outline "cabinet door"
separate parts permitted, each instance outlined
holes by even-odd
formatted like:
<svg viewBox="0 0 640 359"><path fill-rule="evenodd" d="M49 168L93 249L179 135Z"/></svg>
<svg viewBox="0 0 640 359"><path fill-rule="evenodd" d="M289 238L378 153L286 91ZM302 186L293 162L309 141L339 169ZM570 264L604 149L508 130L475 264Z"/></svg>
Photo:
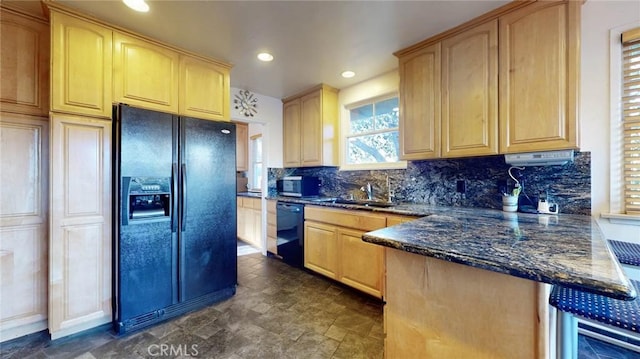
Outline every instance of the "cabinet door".
<svg viewBox="0 0 640 359"><path fill-rule="evenodd" d="M254 208L252 211L253 221L252 244L259 249L263 249L262 240L262 215L260 209L255 208L256 204L254 204ZM254 200L259 202L261 200Z"/></svg>
<svg viewBox="0 0 640 359"><path fill-rule="evenodd" d="M338 253L341 265L338 280L347 285L379 298L382 298L384 271L384 247L362 241L362 237L363 231L350 230L338 227L337 232L339 247Z"/></svg>
<svg viewBox="0 0 640 359"><path fill-rule="evenodd" d="M335 227L309 221L305 221L304 228L304 266L309 269L333 279L337 279L338 267L337 237Z"/></svg>
<svg viewBox="0 0 640 359"><path fill-rule="evenodd" d="M322 127L322 91L318 90L301 98L300 102L301 120L301 166L322 166L322 138L323 134Z"/></svg>
<svg viewBox="0 0 640 359"><path fill-rule="evenodd" d="M504 153L571 148L576 148L578 139L578 113L577 98L579 79L580 1L558 2L542 1L504 15L499 19L500 43L500 81L499 85L500 97L500 151Z"/></svg>
<svg viewBox="0 0 640 359"><path fill-rule="evenodd" d="M247 234L246 236L247 230L247 217L246 212L248 211L244 208L243 201L243 197L238 196L237 199L237 238L241 239L246 242Z"/></svg>
<svg viewBox="0 0 640 359"><path fill-rule="evenodd" d="M52 100L52 111L71 113L108 118L112 118L112 31L99 25L60 13L51 11L52 49L52 76L51 92Z"/></svg>
<svg viewBox="0 0 640 359"><path fill-rule="evenodd" d="M179 114L189 116L206 119L216 120L229 121L230 103L229 97L230 91L229 69L219 65L183 55L180 59Z"/></svg>
<svg viewBox="0 0 640 359"><path fill-rule="evenodd" d="M0 211L0 304L0 342L42 330L47 329L48 235L48 141L49 137L47 121L41 118L12 114L0 114L0 166L5 174L0 177Z"/></svg>
<svg viewBox="0 0 640 359"><path fill-rule="evenodd" d="M49 106L49 46L50 42L49 27L47 23L20 14L4 8L0 8L0 41L2 48L0 55L0 98L3 112L8 112L37 115L48 116Z"/></svg>
<svg viewBox="0 0 640 359"><path fill-rule="evenodd" d="M461 33L442 42L442 157L456 157L498 154L498 100L497 96L498 86L498 30L497 19Z"/></svg>
<svg viewBox="0 0 640 359"><path fill-rule="evenodd" d="M277 254L277 213L276 206L277 202L274 200L268 200L267 203L267 250L272 253Z"/></svg>
<svg viewBox="0 0 640 359"><path fill-rule="evenodd" d="M248 147L249 146L248 139L248 125L244 123L236 123L236 171L248 171L249 164L248 153L249 152Z"/></svg>
<svg viewBox="0 0 640 359"><path fill-rule="evenodd" d="M400 85L400 143L401 159L406 160L413 160L440 157L440 135L441 71L440 67L441 55L440 42L399 59Z"/></svg>
<svg viewBox="0 0 640 359"><path fill-rule="evenodd" d="M178 85L179 57L178 53L158 45L153 44L143 40L115 32L114 37L114 57L113 61L114 81L114 95L115 101L154 110L171 113L178 113Z"/></svg>
<svg viewBox="0 0 640 359"><path fill-rule="evenodd" d="M51 177L49 281L49 328L52 340L112 321L112 317L112 268L111 205L112 201L111 184L111 121L90 119L75 116L54 114L51 119Z"/></svg>
<svg viewBox="0 0 640 359"><path fill-rule="evenodd" d="M301 111L300 102L299 99L285 103L283 107L283 157L284 167L300 167L301 163Z"/></svg>

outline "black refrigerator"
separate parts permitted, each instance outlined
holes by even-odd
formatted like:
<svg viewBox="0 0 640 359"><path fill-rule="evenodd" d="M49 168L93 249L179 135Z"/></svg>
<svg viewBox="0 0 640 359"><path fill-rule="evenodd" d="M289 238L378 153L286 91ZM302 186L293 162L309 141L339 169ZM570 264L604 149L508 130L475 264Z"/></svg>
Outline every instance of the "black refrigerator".
<svg viewBox="0 0 640 359"><path fill-rule="evenodd" d="M114 203L114 328L117 333L123 334L234 296L237 282L236 227L236 180L235 125L229 122L218 122L179 116L131 107L127 105L116 105L114 109L114 194L119 194Z"/></svg>

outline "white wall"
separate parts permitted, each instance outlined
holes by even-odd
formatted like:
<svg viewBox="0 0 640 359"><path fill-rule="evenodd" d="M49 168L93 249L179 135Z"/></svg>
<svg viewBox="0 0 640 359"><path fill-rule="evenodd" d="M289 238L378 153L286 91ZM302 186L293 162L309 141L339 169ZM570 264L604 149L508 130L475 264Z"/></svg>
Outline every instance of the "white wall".
<svg viewBox="0 0 640 359"><path fill-rule="evenodd" d="M283 159L282 154L283 150L282 145L283 141L282 136L282 101L280 99L253 93L258 100L257 105L257 114L253 117L246 117L234 108L233 100L241 89L231 87L231 120L250 123L249 132L250 136L261 132L263 136L263 143L264 167L282 167ZM257 123L263 124L262 128L251 125Z"/></svg>
<svg viewBox="0 0 640 359"><path fill-rule="evenodd" d="M580 100L581 136L581 150L591 152L592 167L591 172L592 189L591 193L592 207L592 214L598 221L606 237L612 239L640 242L640 226L613 224L606 219L599 218L601 213L606 213L610 211L610 196L611 182L608 175L611 171L610 150L611 146L610 69L610 30L625 25L635 22L640 22L640 1L632 0L620 1L588 0L582 7L581 50L581 96Z"/></svg>

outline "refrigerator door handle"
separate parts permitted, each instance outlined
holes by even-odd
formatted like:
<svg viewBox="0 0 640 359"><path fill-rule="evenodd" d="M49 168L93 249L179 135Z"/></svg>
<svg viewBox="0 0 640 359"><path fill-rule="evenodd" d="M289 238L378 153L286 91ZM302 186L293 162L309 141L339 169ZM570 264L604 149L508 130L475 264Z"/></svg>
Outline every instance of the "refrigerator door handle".
<svg viewBox="0 0 640 359"><path fill-rule="evenodd" d="M172 233L175 233L177 229L177 218L178 214L176 204L177 204L176 197L178 194L177 171L177 163L172 163L171 190L171 229Z"/></svg>
<svg viewBox="0 0 640 359"><path fill-rule="evenodd" d="M181 217L182 215L181 224L181 231L185 231L186 227L186 223L187 201L187 183L186 164L182 164L181 177L182 175L182 206Z"/></svg>

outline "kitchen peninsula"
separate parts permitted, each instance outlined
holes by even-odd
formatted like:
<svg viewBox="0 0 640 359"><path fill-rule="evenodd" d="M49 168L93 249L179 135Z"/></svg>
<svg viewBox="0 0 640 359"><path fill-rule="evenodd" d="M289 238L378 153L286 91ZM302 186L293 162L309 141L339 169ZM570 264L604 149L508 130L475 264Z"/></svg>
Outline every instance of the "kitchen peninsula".
<svg viewBox="0 0 640 359"><path fill-rule="evenodd" d="M548 308L549 284L560 284L620 299L634 299L636 293L614 257L595 222L588 216L562 215L558 216L512 213L474 208L446 208L430 207L426 217L364 234L362 240L386 247L385 328L385 353L387 358L419 357L494 358L547 358L550 354L550 325L553 317Z"/></svg>

